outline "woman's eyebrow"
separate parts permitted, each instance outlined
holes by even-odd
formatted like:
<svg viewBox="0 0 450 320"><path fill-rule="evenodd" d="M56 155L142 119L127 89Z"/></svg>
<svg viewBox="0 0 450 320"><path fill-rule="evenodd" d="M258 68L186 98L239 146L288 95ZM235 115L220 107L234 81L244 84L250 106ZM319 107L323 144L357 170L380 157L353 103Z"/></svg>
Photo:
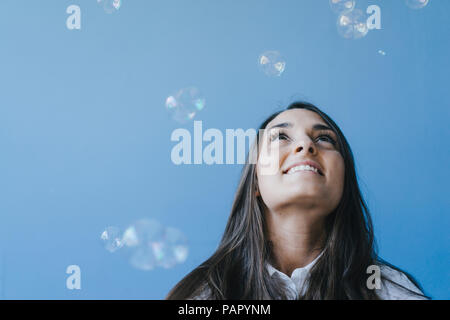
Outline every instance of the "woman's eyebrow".
<svg viewBox="0 0 450 320"><path fill-rule="evenodd" d="M269 130L275 128L280 127L284 128L287 127L291 127L294 125L290 122L282 122L284 123L277 124L270 127L269 126Z"/></svg>
<svg viewBox="0 0 450 320"><path fill-rule="evenodd" d="M326 125L319 123L313 125L313 130L328 130L333 131L331 128ZM284 128L289 127L293 127L293 124L290 122L285 122L277 124L276 124L268 128L270 129L280 127Z"/></svg>
<svg viewBox="0 0 450 320"><path fill-rule="evenodd" d="M331 128L323 124L316 124L313 126L313 130L329 130L334 132Z"/></svg>

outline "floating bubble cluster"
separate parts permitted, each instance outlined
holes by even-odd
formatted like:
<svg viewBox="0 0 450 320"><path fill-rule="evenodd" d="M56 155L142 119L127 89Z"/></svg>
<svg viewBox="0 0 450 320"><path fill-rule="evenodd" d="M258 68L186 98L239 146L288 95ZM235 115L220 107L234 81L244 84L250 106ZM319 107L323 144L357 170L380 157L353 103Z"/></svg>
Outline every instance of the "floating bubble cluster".
<svg viewBox="0 0 450 320"><path fill-rule="evenodd" d="M266 75L271 76L279 76L283 73L285 69L286 63L281 55L278 51L266 51L260 55L258 60L258 64L260 68Z"/></svg>
<svg viewBox="0 0 450 320"><path fill-rule="evenodd" d="M101 5L106 13L110 14L116 11L118 11L121 6L121 0L97 0L97 3Z"/></svg>
<svg viewBox="0 0 450 320"><path fill-rule="evenodd" d="M165 227L155 220L147 219L143 219L133 223L125 229L122 236L118 236L118 228L114 227L108 227L102 234L101 238L108 240L105 246L108 251L113 252L122 247L126 248L130 255L129 261L132 266L138 269L145 270L151 270L157 267L170 268L185 261L188 254L188 247L187 240L183 233L175 228L169 227ZM111 238L115 240L109 240Z"/></svg>
<svg viewBox="0 0 450 320"><path fill-rule="evenodd" d="M366 36L369 30L367 24L367 19L365 15L360 9L355 9L349 12L343 13L338 17L337 25L338 33L343 37L349 39L358 39Z"/></svg>
<svg viewBox="0 0 450 320"><path fill-rule="evenodd" d="M195 87L188 87L180 90L175 94L168 97L166 100L165 106L170 113L173 119L178 122L183 123L193 119L198 112L202 110L205 106L205 100L199 90Z"/></svg>
<svg viewBox="0 0 450 320"><path fill-rule="evenodd" d="M119 228L114 226L110 226L106 228L105 228L100 237L106 250L110 252L114 252L121 248L123 245L122 239L121 232Z"/></svg>
<svg viewBox="0 0 450 320"><path fill-rule="evenodd" d="M386 54L386 52L382 50L378 50L378 53L383 56L387 55Z"/></svg>
<svg viewBox="0 0 450 320"><path fill-rule="evenodd" d="M404 0L406 1L406 5L412 9L420 9L426 6L429 2L429 0Z"/></svg>
<svg viewBox="0 0 450 320"><path fill-rule="evenodd" d="M355 0L329 0L329 2L331 9L335 12L340 14L341 13L348 12L354 9L355 7Z"/></svg>

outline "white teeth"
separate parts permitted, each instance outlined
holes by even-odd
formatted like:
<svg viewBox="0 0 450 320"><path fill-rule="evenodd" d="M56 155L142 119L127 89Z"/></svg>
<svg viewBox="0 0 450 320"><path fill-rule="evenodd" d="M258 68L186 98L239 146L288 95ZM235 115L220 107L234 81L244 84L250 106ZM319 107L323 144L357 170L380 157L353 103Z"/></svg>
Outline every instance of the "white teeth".
<svg viewBox="0 0 450 320"><path fill-rule="evenodd" d="M301 166L296 166L288 170L287 174L291 174L298 171L312 171L316 173L318 173L318 170L315 168L308 165L299 165Z"/></svg>

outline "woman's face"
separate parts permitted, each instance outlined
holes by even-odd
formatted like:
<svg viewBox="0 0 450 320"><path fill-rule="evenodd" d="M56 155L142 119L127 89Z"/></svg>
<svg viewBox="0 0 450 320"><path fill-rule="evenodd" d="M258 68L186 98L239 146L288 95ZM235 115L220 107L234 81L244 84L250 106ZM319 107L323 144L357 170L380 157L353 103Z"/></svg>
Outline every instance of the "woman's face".
<svg viewBox="0 0 450 320"><path fill-rule="evenodd" d="M328 126L317 113L304 109L291 109L281 113L269 123L263 133L260 143L260 154L269 155L262 160L260 155L257 164L258 193L267 207L273 211L291 208L311 209L311 212L326 216L336 208L342 196L344 183L344 161L339 151L337 136L332 130L324 128ZM317 171L310 171L300 166L303 161L311 161L311 166L316 167ZM274 168L269 172L263 168L268 164Z"/></svg>

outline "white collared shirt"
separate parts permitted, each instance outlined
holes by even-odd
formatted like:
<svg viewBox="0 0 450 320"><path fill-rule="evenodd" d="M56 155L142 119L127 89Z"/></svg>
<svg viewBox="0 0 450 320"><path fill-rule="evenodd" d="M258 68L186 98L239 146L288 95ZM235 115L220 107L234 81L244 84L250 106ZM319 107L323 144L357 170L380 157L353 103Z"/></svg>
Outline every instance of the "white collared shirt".
<svg viewBox="0 0 450 320"><path fill-rule="evenodd" d="M288 296L290 300L296 300L299 295L303 295L307 288L307 278L311 269L324 252L322 251L314 260L307 265L303 267L296 269L292 272L291 277L273 267L271 264L267 263L266 267L271 277L278 277L285 283L289 290Z"/></svg>
<svg viewBox="0 0 450 320"><path fill-rule="evenodd" d="M307 278L311 269L323 253L323 250L314 260L307 265L303 267L295 269L290 277L284 273L278 270L268 263L266 265L268 271L271 277L277 277L283 281L289 290L287 294L289 300L296 300L299 296L304 294L308 286ZM387 281L381 281L381 289L374 289L379 297L384 300L422 300L426 299L409 292ZM423 294L407 277L406 275L385 265L381 265L380 270L383 275L393 281L407 288L420 294Z"/></svg>
<svg viewBox="0 0 450 320"><path fill-rule="evenodd" d="M289 291L287 293L288 300L296 300L299 296L304 294L308 286L307 279L311 269L323 253L323 250L314 260L307 265L303 267L295 269L290 277L284 273L275 268L267 262L266 267L271 277L277 277L284 282ZM374 289L379 297L383 300L422 300L426 299L409 292L387 281L381 281L381 289ZM393 281L409 289L418 293L423 294L407 277L406 275L385 265L381 265L380 270L383 275ZM195 300L202 300L207 299L210 295L210 289L206 288L201 294L193 298Z"/></svg>

